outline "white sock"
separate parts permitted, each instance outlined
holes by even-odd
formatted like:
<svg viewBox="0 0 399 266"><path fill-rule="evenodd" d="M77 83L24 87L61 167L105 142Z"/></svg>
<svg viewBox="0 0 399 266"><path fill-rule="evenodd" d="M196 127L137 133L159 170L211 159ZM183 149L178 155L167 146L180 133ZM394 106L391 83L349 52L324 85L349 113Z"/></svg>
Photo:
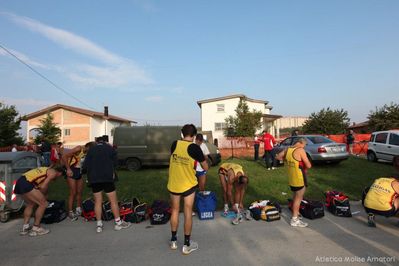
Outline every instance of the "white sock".
<svg viewBox="0 0 399 266"><path fill-rule="evenodd" d="M81 208L79 207L77 207L76 210L76 212L81 212Z"/></svg>
<svg viewBox="0 0 399 266"><path fill-rule="evenodd" d="M119 225L122 223L122 219L121 221L120 217L116 218L115 217L115 222L118 226Z"/></svg>
<svg viewBox="0 0 399 266"><path fill-rule="evenodd" d="M30 226L29 222L28 224L24 224L23 227L23 229L28 229Z"/></svg>
<svg viewBox="0 0 399 266"><path fill-rule="evenodd" d="M97 226L102 227L103 225L102 220L98 220L100 221L97 221Z"/></svg>
<svg viewBox="0 0 399 266"><path fill-rule="evenodd" d="M297 219L298 221L298 217L292 217L292 220L296 221Z"/></svg>

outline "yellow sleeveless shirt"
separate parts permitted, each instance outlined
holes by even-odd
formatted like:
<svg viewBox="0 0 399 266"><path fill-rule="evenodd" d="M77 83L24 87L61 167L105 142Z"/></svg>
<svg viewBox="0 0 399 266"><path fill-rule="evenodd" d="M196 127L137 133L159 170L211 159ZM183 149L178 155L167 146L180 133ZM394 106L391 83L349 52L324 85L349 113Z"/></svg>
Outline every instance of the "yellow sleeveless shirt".
<svg viewBox="0 0 399 266"><path fill-rule="evenodd" d="M40 168L33 169L29 171L24 173L23 176L25 176L25 177L27 181L36 185L38 185L44 181L47 177L47 173L48 167L38 167Z"/></svg>
<svg viewBox="0 0 399 266"><path fill-rule="evenodd" d="M170 158L169 175L168 183L167 188L170 192L177 193L182 193L198 185L197 179L195 175L196 171L195 170L196 161L188 154L188 146L192 144L196 145L191 142L178 140L176 144L176 147Z"/></svg>
<svg viewBox="0 0 399 266"><path fill-rule="evenodd" d="M81 167L80 163L84 155L85 155L83 151L83 148L81 148L81 150L78 155L76 155L74 154L70 159L69 163L70 167L80 168Z"/></svg>
<svg viewBox="0 0 399 266"><path fill-rule="evenodd" d="M306 176L301 168L301 162L297 160L293 157L293 152L298 148L293 148L291 147L287 149L286 157L285 158L285 162L288 172L288 176L289 186L296 187L300 187L305 186L304 176Z"/></svg>
<svg viewBox="0 0 399 266"><path fill-rule="evenodd" d="M367 194L364 202L364 206L370 209L381 211L387 211L391 210L393 206L393 202L398 195L392 187L392 182L396 180L393 178L382 177L375 180Z"/></svg>
<svg viewBox="0 0 399 266"><path fill-rule="evenodd" d="M245 174L241 165L233 163L223 163L218 170L224 174L228 174L227 173L230 168L234 173L236 176L238 172L241 172L244 176Z"/></svg>

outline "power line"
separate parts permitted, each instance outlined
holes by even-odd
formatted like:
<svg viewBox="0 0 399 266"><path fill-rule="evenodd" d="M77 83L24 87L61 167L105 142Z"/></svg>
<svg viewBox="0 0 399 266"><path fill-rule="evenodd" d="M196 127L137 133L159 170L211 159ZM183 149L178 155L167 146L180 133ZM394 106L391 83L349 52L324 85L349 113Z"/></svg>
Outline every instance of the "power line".
<svg viewBox="0 0 399 266"><path fill-rule="evenodd" d="M53 82L48 78L35 69L27 63L25 62L13 53L6 48L1 44L0 43L0 48L1 48L16 59L21 63L23 64L36 74L47 81L48 82L56 88L75 100L87 107L93 110L95 110L95 108L93 108L78 98L68 92L64 89L59 86Z"/></svg>

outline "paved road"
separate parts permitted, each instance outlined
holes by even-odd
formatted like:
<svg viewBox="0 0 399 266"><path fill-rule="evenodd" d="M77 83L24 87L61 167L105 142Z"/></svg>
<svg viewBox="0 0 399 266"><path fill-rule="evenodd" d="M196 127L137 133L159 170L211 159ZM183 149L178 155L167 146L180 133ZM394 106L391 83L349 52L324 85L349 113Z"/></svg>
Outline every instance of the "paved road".
<svg viewBox="0 0 399 266"><path fill-rule="evenodd" d="M358 203L352 203L352 211L362 211L351 218L340 218L328 214L323 218L309 222L309 228L293 228L288 225L289 210L283 210L283 219L270 223L259 221L245 221L237 226L231 225L229 220L217 214L217 219L208 221L199 221L195 216L194 221L193 239L199 243L199 250L189 255L182 255L180 248L176 251L169 250L168 243L170 236L169 225L150 226L149 222L137 224L126 230L114 231L112 222L107 222L103 233L99 234L95 233L95 223L80 220L75 222L66 220L58 224L48 225L52 232L48 235L39 237L19 236L18 231L22 222L20 218L0 225L0 265L6 266L25 265L173 265L320 265L325 263L331 265L335 262L340 265L366 264L377 265L399 265L399 234L398 219L378 217L378 228L367 228L365 215ZM182 228L179 227L179 241L182 241Z"/></svg>

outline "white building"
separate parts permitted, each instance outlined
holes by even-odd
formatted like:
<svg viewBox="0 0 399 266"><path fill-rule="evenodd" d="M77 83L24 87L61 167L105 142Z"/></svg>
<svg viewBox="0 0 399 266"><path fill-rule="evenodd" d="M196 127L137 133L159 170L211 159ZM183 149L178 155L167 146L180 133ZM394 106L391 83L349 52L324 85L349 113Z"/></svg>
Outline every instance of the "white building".
<svg viewBox="0 0 399 266"><path fill-rule="evenodd" d="M239 103L240 99L245 99L250 111L254 110L259 111L263 114L262 121L262 128L259 132L266 130L270 132L277 137L279 137L279 128L276 122L277 119L282 117L279 115L271 115L272 106L268 105L269 102L264 100L258 100L249 98L243 94L238 94L236 95L231 95L223 97L201 100L197 102L197 103L201 109L201 123L202 131L211 131L214 139L218 139L218 141L224 138L224 130L226 127L225 119L230 116L236 116L235 110Z"/></svg>

